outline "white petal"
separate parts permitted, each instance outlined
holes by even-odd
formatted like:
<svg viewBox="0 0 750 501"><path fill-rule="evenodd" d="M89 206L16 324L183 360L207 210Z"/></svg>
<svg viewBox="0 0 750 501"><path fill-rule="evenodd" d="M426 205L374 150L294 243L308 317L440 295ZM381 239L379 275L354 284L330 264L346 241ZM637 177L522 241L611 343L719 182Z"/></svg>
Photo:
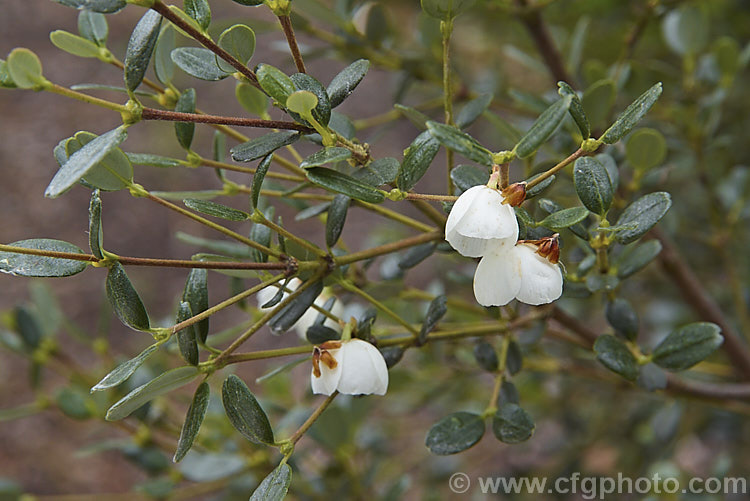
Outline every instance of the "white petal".
<svg viewBox="0 0 750 501"><path fill-rule="evenodd" d="M311 306L294 325L294 328L301 339L307 340L306 334L309 327L313 325L318 318L319 312ZM345 307L341 301L337 299L330 312L337 317L341 318L344 312ZM332 296L324 290L324 291L313 303L322 308L326 305L325 304ZM341 326L336 322L330 318L326 318L323 325L341 333Z"/></svg>
<svg viewBox="0 0 750 501"><path fill-rule="evenodd" d="M332 369L320 361L319 365L322 376L316 377L313 371L311 374L311 385L313 394L322 394L330 396L337 388L341 379L342 373L342 362L341 349L327 350L338 362L336 367Z"/></svg>
<svg viewBox="0 0 750 501"><path fill-rule="evenodd" d="M503 306L509 303L517 294L521 286L521 274L520 265L516 254L511 250L515 247L503 245L483 257L476 269L474 280L474 293L478 303L484 306Z"/></svg>
<svg viewBox="0 0 750 501"><path fill-rule="evenodd" d="M340 360L342 367L342 372L338 387L339 392L352 395L371 394L384 395L387 389L388 383L388 373L385 361L378 349L368 342L358 339L354 339L344 342L340 350L342 354Z"/></svg>
<svg viewBox="0 0 750 501"><path fill-rule="evenodd" d="M453 206L446 222L445 230L447 235L450 231L451 232L469 208L478 194L484 186L480 185L468 189L457 199Z"/></svg>
<svg viewBox="0 0 750 501"><path fill-rule="evenodd" d="M480 257L488 252L488 249L494 244L493 240L469 237L464 236L458 233L457 228L454 228L451 232L446 231L446 239L454 249L458 251L461 255L469 257Z"/></svg>
<svg viewBox="0 0 750 501"><path fill-rule="evenodd" d="M530 245L522 244L515 246L514 251L520 262L522 280L520 289L516 296L519 301L532 305L537 305L551 303L560 297L562 293L563 279L561 268L558 264L554 264L545 258L536 253L536 248Z"/></svg>
<svg viewBox="0 0 750 501"><path fill-rule="evenodd" d="M518 237L518 224L514 209L509 205L503 204L504 196L497 190L484 186L482 190L478 191L471 204L456 224L456 231L466 237L493 239L507 239L516 241Z"/></svg>
<svg viewBox="0 0 750 501"><path fill-rule="evenodd" d="M259 307L271 300L277 293L279 289L283 284L283 282L276 285L271 285L262 289L256 293L256 299ZM288 282L287 289L295 291L303 281L295 277ZM284 292L282 296L282 302L289 294L288 292ZM264 309L270 309L269 307Z"/></svg>

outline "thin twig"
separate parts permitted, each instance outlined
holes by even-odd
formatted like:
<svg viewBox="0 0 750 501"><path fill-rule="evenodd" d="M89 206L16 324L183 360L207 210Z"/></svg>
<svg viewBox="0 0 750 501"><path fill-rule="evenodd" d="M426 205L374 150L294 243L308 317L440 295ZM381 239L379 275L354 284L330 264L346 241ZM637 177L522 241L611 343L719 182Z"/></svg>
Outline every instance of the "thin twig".
<svg viewBox="0 0 750 501"><path fill-rule="evenodd" d="M301 73L306 73L305 67L297 42L294 32L290 17L287 15L282 15L278 17L289 46L293 58L298 71Z"/></svg>
<svg viewBox="0 0 750 501"><path fill-rule="evenodd" d="M147 120L155 120L185 122L216 124L249 127L275 129L294 130L306 133L314 133L314 129L298 123L287 121L268 120L238 117L231 117L212 115L193 113L188 113L162 110L151 108L143 108L142 115L142 119Z"/></svg>

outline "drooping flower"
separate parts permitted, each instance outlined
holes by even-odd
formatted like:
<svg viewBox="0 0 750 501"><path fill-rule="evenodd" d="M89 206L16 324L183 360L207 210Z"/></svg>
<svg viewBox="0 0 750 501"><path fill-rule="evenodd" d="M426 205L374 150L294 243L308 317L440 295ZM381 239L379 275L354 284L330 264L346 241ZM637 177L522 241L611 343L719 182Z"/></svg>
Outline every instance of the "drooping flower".
<svg viewBox="0 0 750 501"><path fill-rule="evenodd" d="M460 196L453 206L447 220L445 229L446 239L454 249L464 256L471 257L479 257L484 255L500 246L508 244L512 245L517 241L519 228L513 206L503 193L497 189L484 185L479 185L468 189ZM515 193L511 194L516 197Z"/></svg>
<svg viewBox="0 0 750 501"><path fill-rule="evenodd" d="M375 346L361 339L352 338L344 341L328 341L314 348L313 355L313 366L311 376L311 385L313 393L318 394L330 395L335 391L345 394L356 395L365 395L369 394L384 395L387 390L389 378L386 363L381 353Z"/></svg>
<svg viewBox="0 0 750 501"><path fill-rule="evenodd" d="M306 339L306 334L309 327L312 326L318 317L319 312L313 308L309 308L297 321L293 326L294 329L302 339ZM277 286L269 286L257 292L256 296L258 307L264 310L272 308L263 308L263 305L272 299L278 292ZM340 318L344 315L345 306L340 300L334 302L330 312L335 316ZM325 290L315 299L314 304L322 308L332 295ZM290 280L286 288L293 292L304 282L295 277ZM341 326L330 318L326 318L323 325L331 328L339 332L341 331ZM286 298L290 293L285 291L282 296L282 300Z"/></svg>
<svg viewBox="0 0 750 501"><path fill-rule="evenodd" d="M559 245L555 236L533 241L520 241L514 246L499 246L484 256L477 267L474 279L474 291L477 301L484 306L504 306L514 299L527 304L536 305L549 303L559 298L562 293L563 277L559 262Z"/></svg>

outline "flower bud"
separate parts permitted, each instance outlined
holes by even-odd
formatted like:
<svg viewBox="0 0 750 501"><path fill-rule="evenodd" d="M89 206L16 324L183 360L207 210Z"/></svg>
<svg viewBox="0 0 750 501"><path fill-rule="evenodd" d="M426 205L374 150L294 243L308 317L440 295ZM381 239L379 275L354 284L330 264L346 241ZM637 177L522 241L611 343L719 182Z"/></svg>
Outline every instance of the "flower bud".
<svg viewBox="0 0 750 501"><path fill-rule="evenodd" d="M525 201L526 195L526 182L521 182L510 185L502 190L502 195L506 198L502 203L515 207L519 206Z"/></svg>

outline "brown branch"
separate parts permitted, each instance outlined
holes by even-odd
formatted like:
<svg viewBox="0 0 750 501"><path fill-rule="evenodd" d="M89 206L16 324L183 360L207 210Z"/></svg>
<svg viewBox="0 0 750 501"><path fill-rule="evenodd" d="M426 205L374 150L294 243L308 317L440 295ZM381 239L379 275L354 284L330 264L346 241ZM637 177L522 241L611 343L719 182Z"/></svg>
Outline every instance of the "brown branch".
<svg viewBox="0 0 750 501"><path fill-rule="evenodd" d="M278 18L286 38L296 66L299 73L306 73L305 66L297 43L290 17L287 15L280 15Z"/></svg>
<svg viewBox="0 0 750 501"><path fill-rule="evenodd" d="M722 348L733 365L741 372L745 379L750 379L750 353L746 344L736 330L729 323L724 314L714 300L706 294L704 287L685 261L681 257L678 251L666 235L658 229L654 229L650 232L662 245L662 250L658 257L662 268L677 286L685 301L690 304L703 320L713 322L721 328L724 341Z"/></svg>
<svg viewBox="0 0 750 501"><path fill-rule="evenodd" d="M151 108L143 108L142 113L142 119L147 120L156 120L201 123L228 125L249 127L290 130L294 130L306 133L313 133L315 130L304 125L288 121L267 120L237 117L230 117L193 113L188 113L162 110Z"/></svg>
<svg viewBox="0 0 750 501"><path fill-rule="evenodd" d="M519 18L526 28L533 40L538 50L556 83L558 81L563 80L575 88L575 83L565 68L560 54L553 42L546 25L538 8L529 5L528 0L516 0L517 4L521 7L521 12Z"/></svg>

